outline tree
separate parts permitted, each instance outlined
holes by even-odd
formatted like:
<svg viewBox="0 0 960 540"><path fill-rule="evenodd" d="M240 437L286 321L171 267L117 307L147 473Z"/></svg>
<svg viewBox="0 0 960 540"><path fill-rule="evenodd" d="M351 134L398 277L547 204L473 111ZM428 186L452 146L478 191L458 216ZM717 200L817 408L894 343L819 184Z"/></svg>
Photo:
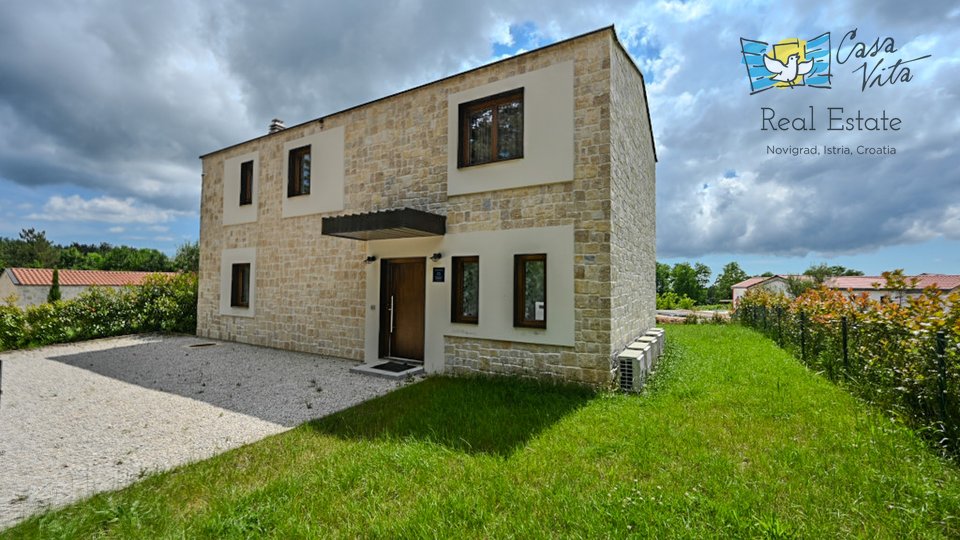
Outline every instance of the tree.
<svg viewBox="0 0 960 540"><path fill-rule="evenodd" d="M700 298L701 290L697 272L689 263L677 263L671 270L670 276L671 290L681 297L686 296L696 300Z"/></svg>
<svg viewBox="0 0 960 540"><path fill-rule="evenodd" d="M199 259L200 255L198 241L193 242L187 242L179 246L173 261L173 269L185 272L198 272L199 268Z"/></svg>
<svg viewBox="0 0 960 540"><path fill-rule="evenodd" d="M59 280L59 272L56 268L53 270L52 283L51 287L48 293L47 301L51 303L61 300L61 294Z"/></svg>
<svg viewBox="0 0 960 540"><path fill-rule="evenodd" d="M709 285L710 281L710 277L712 273L711 269L707 266L701 263L697 262L694 266L697 281L700 289L705 289Z"/></svg>
<svg viewBox="0 0 960 540"><path fill-rule="evenodd" d="M716 290L716 294L719 300L725 300L732 299L732 286L735 284L745 280L749 277L742 269L737 262L730 262L724 266L714 285Z"/></svg>
<svg viewBox="0 0 960 540"><path fill-rule="evenodd" d="M815 288L820 284L814 279L810 279L810 276L787 276L786 280L787 290L792 297L798 297L808 290Z"/></svg>
<svg viewBox="0 0 960 540"><path fill-rule="evenodd" d="M99 268L105 270L143 271L154 272L165 271L170 268L170 262L167 256L158 250L146 248L139 249L126 246L120 246L112 249L106 253Z"/></svg>
<svg viewBox="0 0 960 540"><path fill-rule="evenodd" d="M57 265L58 251L45 236L45 232L31 229L22 229L18 239L7 245L6 262L12 267L49 267Z"/></svg>
<svg viewBox="0 0 960 540"><path fill-rule="evenodd" d="M899 305L902 306L904 300L907 296L907 289L916 289L919 279L916 277L907 277L904 273L904 269L895 269L895 270L882 272L881 275L884 279L884 283L873 283L874 287L882 287L894 291Z"/></svg>
<svg viewBox="0 0 960 540"><path fill-rule="evenodd" d="M670 265L664 263L656 262L656 292L658 295L662 295L670 291L670 276L671 270Z"/></svg>
<svg viewBox="0 0 960 540"><path fill-rule="evenodd" d="M819 265L812 265L802 274L813 277L816 284L822 284L827 278L837 276L862 276L864 272L838 265L831 266L821 262Z"/></svg>

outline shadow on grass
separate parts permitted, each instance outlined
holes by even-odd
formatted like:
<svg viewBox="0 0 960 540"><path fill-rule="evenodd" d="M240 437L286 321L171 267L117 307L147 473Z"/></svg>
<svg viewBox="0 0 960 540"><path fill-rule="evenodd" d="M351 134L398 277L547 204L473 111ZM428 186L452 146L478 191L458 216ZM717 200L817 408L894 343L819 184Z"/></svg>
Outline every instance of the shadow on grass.
<svg viewBox="0 0 960 540"><path fill-rule="evenodd" d="M458 451L508 456L542 431L588 402L596 394L593 390L581 386L503 377L475 377L469 378L431 377L426 380L310 423L311 427L323 433L348 439L383 440L411 438L436 443Z"/></svg>

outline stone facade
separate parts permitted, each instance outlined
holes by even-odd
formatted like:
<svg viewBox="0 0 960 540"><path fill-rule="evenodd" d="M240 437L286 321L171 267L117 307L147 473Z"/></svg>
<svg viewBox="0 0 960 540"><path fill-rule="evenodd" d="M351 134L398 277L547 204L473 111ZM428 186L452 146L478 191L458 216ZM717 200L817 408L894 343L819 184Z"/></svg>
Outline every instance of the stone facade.
<svg viewBox="0 0 960 540"><path fill-rule="evenodd" d="M616 349L654 325L655 202L653 146L641 76L623 50L610 27L297 126L204 156L200 247L201 251L198 332L202 336L355 359L365 360L365 322L368 316L365 242L320 235L322 217L408 207L447 216L447 234L563 226L573 226L574 325L573 347L447 335L443 339L442 372L497 372L550 376L597 385L611 381L610 363ZM448 96L481 85L573 61L573 180L454 196L447 193ZM344 127L344 207L342 212L282 218L281 205L286 189L283 175L284 143L313 133ZM259 198L256 222L223 226L223 160L253 152L259 156ZM236 317L219 313L222 251L256 247L256 316Z"/></svg>
<svg viewBox="0 0 960 540"><path fill-rule="evenodd" d="M638 70L622 48L614 46L612 50L611 79L611 198L611 337L610 342L612 355L621 351L638 336L637 330L651 328L655 325L656 292L655 273L655 231L656 227L655 156L643 80Z"/></svg>

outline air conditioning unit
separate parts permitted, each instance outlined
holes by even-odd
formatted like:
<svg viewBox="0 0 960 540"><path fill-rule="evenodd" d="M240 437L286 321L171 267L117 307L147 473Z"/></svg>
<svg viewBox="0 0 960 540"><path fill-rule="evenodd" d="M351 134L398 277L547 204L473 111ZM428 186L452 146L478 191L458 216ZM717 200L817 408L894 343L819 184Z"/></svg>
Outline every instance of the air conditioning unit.
<svg viewBox="0 0 960 540"><path fill-rule="evenodd" d="M647 354L646 350L628 349L618 355L619 371L619 384L620 390L627 392L638 392L642 389L646 379L647 373Z"/></svg>

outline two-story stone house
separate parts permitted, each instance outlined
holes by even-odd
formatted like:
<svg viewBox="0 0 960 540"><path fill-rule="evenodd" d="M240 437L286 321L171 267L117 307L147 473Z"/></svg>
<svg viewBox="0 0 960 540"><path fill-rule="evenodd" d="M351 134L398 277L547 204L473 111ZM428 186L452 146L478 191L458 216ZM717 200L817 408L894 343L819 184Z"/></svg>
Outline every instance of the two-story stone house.
<svg viewBox="0 0 960 540"><path fill-rule="evenodd" d="M618 40L612 26L253 139L203 156L198 335L365 361L396 357L422 363L427 373L476 371L550 376L600 385L613 380L616 354L655 323L655 152L642 75Z"/></svg>

